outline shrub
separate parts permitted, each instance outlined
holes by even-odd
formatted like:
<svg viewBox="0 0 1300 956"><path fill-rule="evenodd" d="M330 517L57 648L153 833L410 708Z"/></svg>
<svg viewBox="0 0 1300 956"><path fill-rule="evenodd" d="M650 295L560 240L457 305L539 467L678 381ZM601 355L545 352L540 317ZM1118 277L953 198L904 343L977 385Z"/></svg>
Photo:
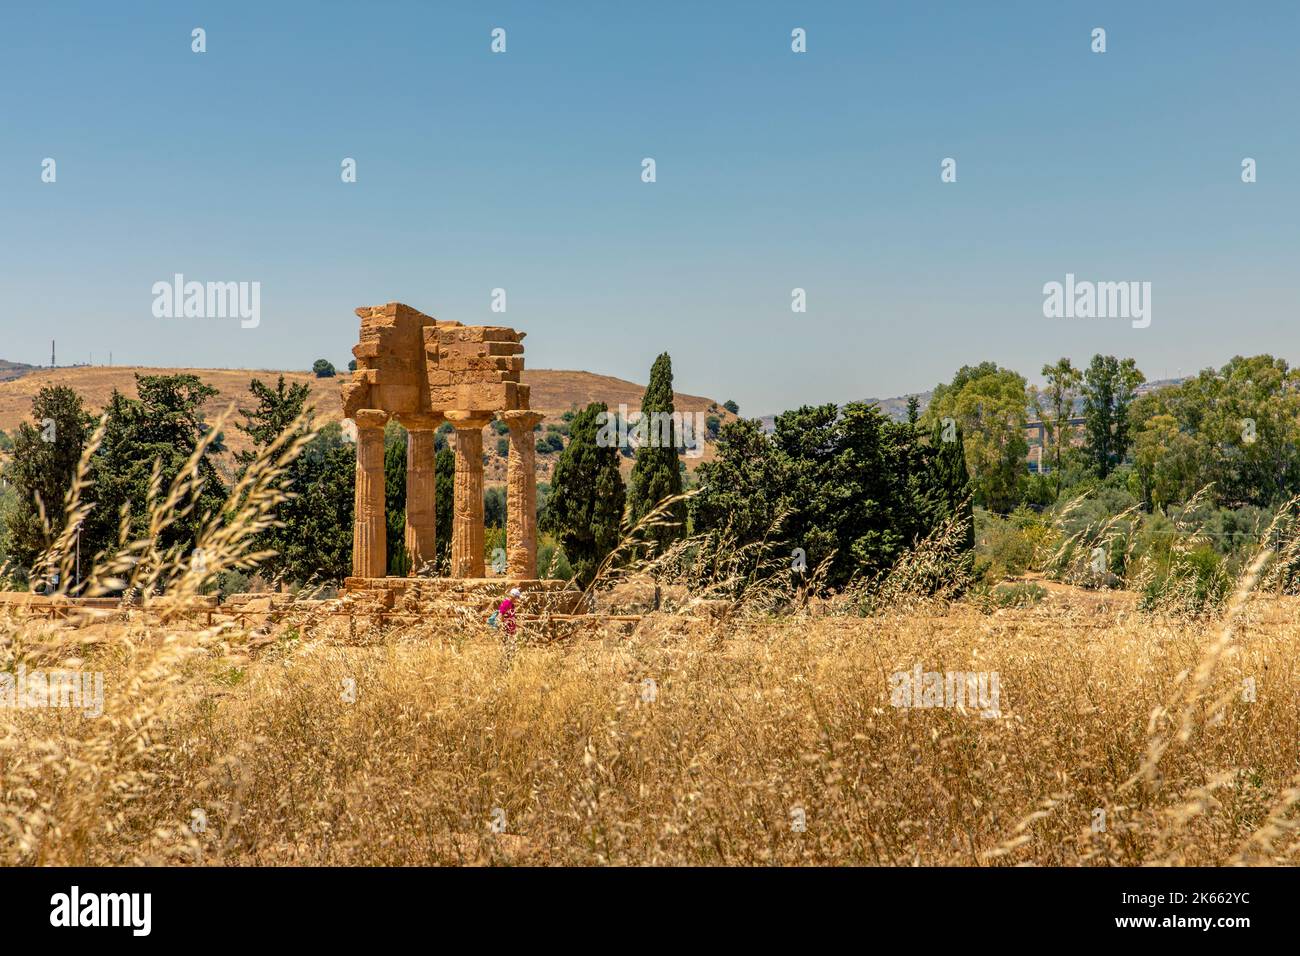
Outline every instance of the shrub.
<svg viewBox="0 0 1300 956"><path fill-rule="evenodd" d="M1140 582L1139 609L1191 616L1201 616L1222 610L1232 590L1233 581L1225 566L1224 559L1209 544L1201 544L1193 549L1176 553L1166 574L1152 573Z"/></svg>
<svg viewBox="0 0 1300 956"><path fill-rule="evenodd" d="M978 508L975 513L976 525L977 566L982 572L982 577L992 583L1019 576L1034 567L1036 556L1048 535L1047 527L1040 517L1027 509L1019 509L1008 518Z"/></svg>
<svg viewBox="0 0 1300 956"><path fill-rule="evenodd" d="M537 561L538 575L542 578L553 578L565 580L571 579L573 575L572 569L566 557L553 536L545 534L539 536L538 543Z"/></svg>

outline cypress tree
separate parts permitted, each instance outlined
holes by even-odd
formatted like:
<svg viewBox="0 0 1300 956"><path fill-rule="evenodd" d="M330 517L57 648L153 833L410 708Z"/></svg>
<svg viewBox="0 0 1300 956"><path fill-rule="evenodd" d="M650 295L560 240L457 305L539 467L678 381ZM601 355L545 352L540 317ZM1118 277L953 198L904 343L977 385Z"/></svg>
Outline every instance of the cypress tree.
<svg viewBox="0 0 1300 956"><path fill-rule="evenodd" d="M669 354L665 352L658 356L652 366L649 383L643 398L639 428L641 438L631 476L630 491L631 519L634 524L655 508L663 499L681 494L682 486L678 447L680 438L672 418L674 407L672 366ZM677 523L654 527L645 536L646 541L654 541L662 548L685 534L686 505L684 501L671 506L668 516Z"/></svg>
<svg viewBox="0 0 1300 956"><path fill-rule="evenodd" d="M539 527L556 536L580 586L587 587L599 565L618 543L626 493L619 469L619 451L615 443L602 446L597 439L600 415L608 412L605 403L591 403L571 421L569 443L560 456L554 471L551 489Z"/></svg>
<svg viewBox="0 0 1300 956"><path fill-rule="evenodd" d="M964 549L972 562L975 546L972 493L972 486L965 458L963 433L959 425L955 429L955 440L943 441L943 425L937 422L930 440L933 456L931 468L932 483L937 501L936 512L933 517L935 524L954 514L958 515L965 528Z"/></svg>

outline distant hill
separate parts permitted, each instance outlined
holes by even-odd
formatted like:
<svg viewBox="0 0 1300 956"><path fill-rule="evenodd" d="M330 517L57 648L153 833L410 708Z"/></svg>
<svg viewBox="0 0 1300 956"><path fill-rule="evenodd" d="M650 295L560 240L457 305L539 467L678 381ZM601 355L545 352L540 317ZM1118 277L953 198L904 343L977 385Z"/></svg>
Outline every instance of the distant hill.
<svg viewBox="0 0 1300 956"><path fill-rule="evenodd" d="M865 403L877 405L880 411L892 420L901 422L906 420L908 396L904 395L885 399L864 399ZM763 429L770 434L775 430L775 415L760 416L760 421ZM931 396L931 391L916 393L920 401L919 409L923 412L928 404Z"/></svg>
<svg viewBox="0 0 1300 956"><path fill-rule="evenodd" d="M15 363L4 360L0 360L0 382L9 381L20 377L36 369L36 366L27 365L22 363Z"/></svg>
<svg viewBox="0 0 1300 956"><path fill-rule="evenodd" d="M192 373L221 393L204 408L210 420L234 402L240 408L252 410L253 404L248 388L253 377L273 385L282 373L288 383L308 383L312 399L327 422L341 420L340 377L318 379L311 372L272 370L87 366L43 368L0 362L0 367L21 370L7 380L0 376L0 430L11 432L30 415L32 399L44 385L65 385L77 391L91 410L97 412L106 405L114 389L135 398L135 374L159 374ZM560 423L564 411L583 408L592 401L603 401L615 412L624 403L630 412L639 410L645 386L613 377L583 371L525 369L522 380L531 386L530 405L547 416L542 425ZM725 422L735 418L713 399L675 392L675 406L678 411L715 414ZM236 452L248 446L243 434L232 427L226 429L226 443ZM714 457L713 445L707 445L702 457L686 459L689 469ZM539 466L549 474L550 456L539 456ZM488 480L496 480L496 462L489 461ZM496 441L485 441L485 451L494 454ZM503 461L500 478L504 480Z"/></svg>

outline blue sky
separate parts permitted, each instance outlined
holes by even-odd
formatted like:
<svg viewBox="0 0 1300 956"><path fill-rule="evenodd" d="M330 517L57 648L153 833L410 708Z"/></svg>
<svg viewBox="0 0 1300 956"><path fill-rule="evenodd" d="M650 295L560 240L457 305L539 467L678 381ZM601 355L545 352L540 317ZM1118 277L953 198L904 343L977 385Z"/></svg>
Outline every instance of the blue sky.
<svg viewBox="0 0 1300 956"><path fill-rule="evenodd" d="M926 389L964 364L990 358L1030 376L1060 355L1131 354L1151 379L1266 350L1296 360L1300 186L1300 4L998 2L826 3L379 3L61 3L6 5L0 16L0 273L3 277L0 359L45 363L54 337L61 362L113 359L118 364L307 368L317 356L345 363L358 328L353 308L398 299L446 320L508 324L528 332L529 367L586 369L644 382L655 354L671 352L679 390L738 400L747 413ZM1135 330L1124 320L1044 319L1042 285L1065 277L1152 282L1152 326ZM262 323L153 317L151 285L178 272L196 280L261 282ZM957 159L957 183L940 183L942 158ZM807 29L808 53L790 51L792 28ZM1258 161L1258 183L1241 183L1242 158ZM793 287L807 289L808 312L790 312ZM492 28L507 30L507 53L489 51ZM341 182L342 158L357 159L358 182ZM507 289L507 314L489 311L495 287ZM1106 28L1107 53L1092 53L1089 33ZM192 28L207 30L207 53L191 52ZM57 160L57 183L41 183L43 158ZM641 182L642 158L656 159L657 183Z"/></svg>

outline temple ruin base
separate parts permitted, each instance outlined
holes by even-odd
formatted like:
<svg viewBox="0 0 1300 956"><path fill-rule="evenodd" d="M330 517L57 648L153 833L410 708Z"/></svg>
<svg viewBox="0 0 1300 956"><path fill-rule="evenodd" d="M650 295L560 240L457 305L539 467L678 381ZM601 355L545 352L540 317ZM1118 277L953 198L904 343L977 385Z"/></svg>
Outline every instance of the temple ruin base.
<svg viewBox="0 0 1300 956"><path fill-rule="evenodd" d="M437 610L438 605L452 605L470 609L487 616L513 588L519 588L524 597L521 613L529 615L546 613L557 614L580 614L581 592L572 589L568 581L556 579L468 578L390 577L347 577L340 595L350 603L372 606L374 610L417 613Z"/></svg>

